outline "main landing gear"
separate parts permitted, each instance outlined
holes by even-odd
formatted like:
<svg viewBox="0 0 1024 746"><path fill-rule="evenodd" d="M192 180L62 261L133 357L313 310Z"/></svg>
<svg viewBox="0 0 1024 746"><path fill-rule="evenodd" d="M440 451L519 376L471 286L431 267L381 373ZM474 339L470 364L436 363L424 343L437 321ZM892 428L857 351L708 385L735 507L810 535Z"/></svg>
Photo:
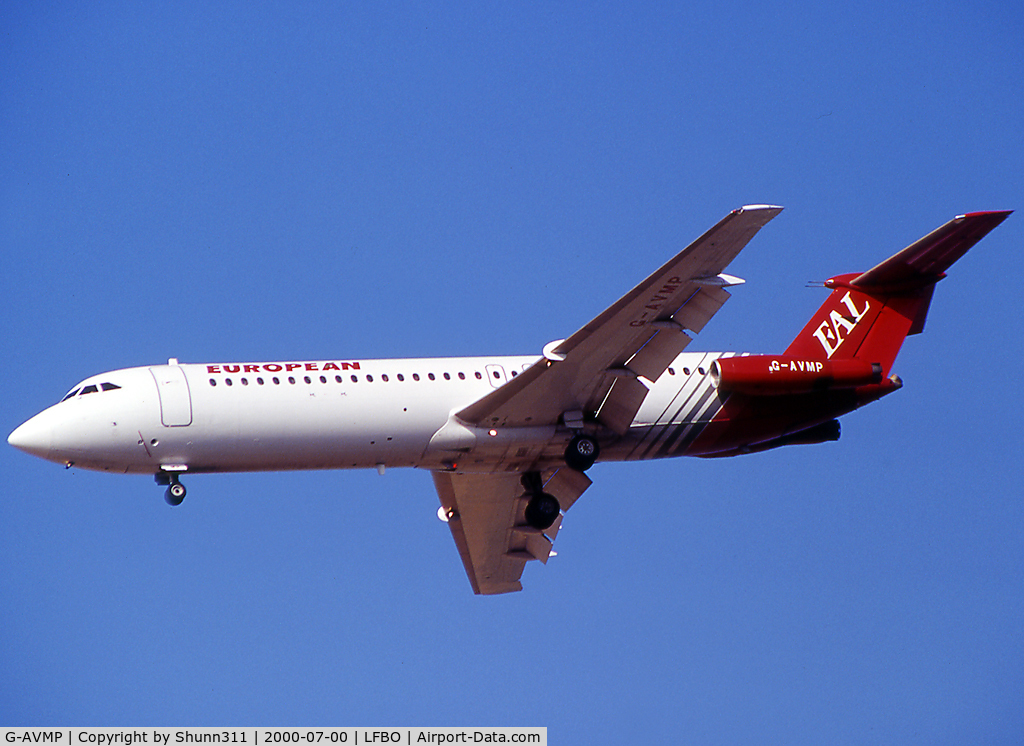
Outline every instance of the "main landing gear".
<svg viewBox="0 0 1024 746"><path fill-rule="evenodd" d="M560 506L557 499L553 496L544 492L539 472L528 472L523 475L521 481L526 491L525 497L530 497L525 510L525 517L527 522L531 527L542 530L549 528L556 520L560 511Z"/></svg>
<svg viewBox="0 0 1024 746"><path fill-rule="evenodd" d="M599 447L597 442L593 437L582 434L577 434L572 439L566 449L564 457L567 465L571 468L583 473L594 464L599 454Z"/></svg>
<svg viewBox="0 0 1024 746"><path fill-rule="evenodd" d="M180 481L178 475L174 473L161 472L155 475L155 480L158 485L168 485L164 498L167 503L172 506L177 506L181 504L186 495L186 488Z"/></svg>

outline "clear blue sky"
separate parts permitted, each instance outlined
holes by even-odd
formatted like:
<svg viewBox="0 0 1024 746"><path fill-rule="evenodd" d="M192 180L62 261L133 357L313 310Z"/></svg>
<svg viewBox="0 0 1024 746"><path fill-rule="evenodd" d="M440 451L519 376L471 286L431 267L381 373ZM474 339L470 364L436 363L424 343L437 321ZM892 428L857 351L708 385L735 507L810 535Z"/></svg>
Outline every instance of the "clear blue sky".
<svg viewBox="0 0 1024 746"><path fill-rule="evenodd" d="M369 11L338 3L3 3L0 54L0 224L3 379L0 419L5 435L91 373L179 358L186 362L538 353L547 341L568 336L735 206L761 201L787 206L728 269L748 281L689 349L781 351L825 297L804 283L870 267L962 211L1024 208L1024 11L1012 2L936 3L480 4L372 4ZM168 508L153 480L65 469L0 447L0 724L547 725L552 744L692 741L696 743L1010 743L1024 738L1024 530L1020 383L1023 214L1018 211L956 265L938 289L925 333L908 340L895 367L905 389L844 419L841 442L732 459L596 465L593 486L569 514L549 566L528 566L521 595L473 597L427 473L412 471L193 476L184 506Z"/></svg>

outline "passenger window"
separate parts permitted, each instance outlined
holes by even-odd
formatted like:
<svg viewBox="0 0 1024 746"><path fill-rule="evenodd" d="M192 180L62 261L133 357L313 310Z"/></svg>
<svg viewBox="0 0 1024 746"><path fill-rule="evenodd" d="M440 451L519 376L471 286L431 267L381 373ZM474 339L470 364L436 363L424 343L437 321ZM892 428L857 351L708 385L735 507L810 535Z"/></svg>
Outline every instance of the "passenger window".
<svg viewBox="0 0 1024 746"><path fill-rule="evenodd" d="M482 380L482 374L478 371L474 373L476 379L481 380Z"/></svg>
<svg viewBox="0 0 1024 746"><path fill-rule="evenodd" d="M401 382L405 380L403 374L397 374L397 380Z"/></svg>
<svg viewBox="0 0 1024 746"><path fill-rule="evenodd" d="M389 379L387 374L382 374L382 376L381 377L383 382L388 382Z"/></svg>
<svg viewBox="0 0 1024 746"><path fill-rule="evenodd" d="M413 376L413 380L415 381L419 381L420 379L420 377L418 373L414 373Z"/></svg>
<svg viewBox="0 0 1024 746"><path fill-rule="evenodd" d="M435 380L435 375L432 373L428 373L428 377L431 381Z"/></svg>
<svg viewBox="0 0 1024 746"><path fill-rule="evenodd" d="M461 380L465 380L465 375L463 372L459 372L458 374L458 378Z"/></svg>

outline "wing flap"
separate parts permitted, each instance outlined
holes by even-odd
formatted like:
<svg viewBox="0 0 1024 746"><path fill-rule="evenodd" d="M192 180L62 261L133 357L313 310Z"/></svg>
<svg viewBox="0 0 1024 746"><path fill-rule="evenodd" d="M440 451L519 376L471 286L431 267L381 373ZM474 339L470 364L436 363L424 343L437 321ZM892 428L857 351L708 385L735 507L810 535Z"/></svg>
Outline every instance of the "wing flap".
<svg viewBox="0 0 1024 746"><path fill-rule="evenodd" d="M553 524L549 529L542 530L527 526L516 526L511 529L512 536L509 544L517 546L523 545L526 549L510 549L509 554L513 556L522 556L522 552L526 552L528 560L538 560L546 564L551 554L554 538L563 517L559 516L556 520L557 525ZM550 537L545 534L552 533Z"/></svg>
<svg viewBox="0 0 1024 746"><path fill-rule="evenodd" d="M558 500L563 513L569 510L575 502L592 483L585 473L568 468L560 468L546 481L544 490L555 496ZM559 519L555 525L545 532L554 540L555 536L552 532L552 528L556 533L562 521Z"/></svg>
<svg viewBox="0 0 1024 746"><path fill-rule="evenodd" d="M613 431L621 435L627 432L648 391L647 387L636 377L616 377L611 388L604 400L597 410L596 419Z"/></svg>
<svg viewBox="0 0 1024 746"><path fill-rule="evenodd" d="M703 330L706 324L718 311L731 296L729 292L722 288L702 287L687 299L681 308L671 318L685 328L697 333Z"/></svg>
<svg viewBox="0 0 1024 746"><path fill-rule="evenodd" d="M625 367L633 371L638 375L652 381L656 380L666 370L669 365L686 347L692 339L688 334L680 330L663 330L655 333L641 349L625 362Z"/></svg>

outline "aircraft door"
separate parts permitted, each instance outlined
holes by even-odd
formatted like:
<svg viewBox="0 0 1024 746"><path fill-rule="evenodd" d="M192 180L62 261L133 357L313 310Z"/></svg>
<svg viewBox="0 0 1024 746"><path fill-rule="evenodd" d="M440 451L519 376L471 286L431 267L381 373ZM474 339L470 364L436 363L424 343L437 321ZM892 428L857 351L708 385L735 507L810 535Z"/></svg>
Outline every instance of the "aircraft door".
<svg viewBox="0 0 1024 746"><path fill-rule="evenodd" d="M506 382L506 373L503 367L499 365L492 364L485 366L488 380L493 388L498 388Z"/></svg>
<svg viewBox="0 0 1024 746"><path fill-rule="evenodd" d="M192 420L192 410L190 394L187 381L181 366L174 364L150 367L150 371L156 383L160 402L161 418L162 424L167 427L179 427L191 425Z"/></svg>

